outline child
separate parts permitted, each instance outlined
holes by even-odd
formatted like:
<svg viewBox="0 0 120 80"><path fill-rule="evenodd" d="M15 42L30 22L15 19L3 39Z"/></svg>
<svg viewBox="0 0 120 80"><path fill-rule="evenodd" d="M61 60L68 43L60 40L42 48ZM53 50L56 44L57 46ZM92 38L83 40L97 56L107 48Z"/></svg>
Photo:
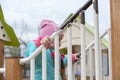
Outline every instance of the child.
<svg viewBox="0 0 120 80"><path fill-rule="evenodd" d="M26 51L26 55L27 57L31 55L40 45L44 45L47 49L46 53L47 63L46 62L47 68L47 80L54 80L54 75L55 77L54 70L55 72L54 67L55 69L54 64L55 66L54 61L54 43L50 38L51 35L56 31L57 31L58 27L53 21L49 20L42 20L40 26L40 36L36 39L29 43L28 44L27 50ZM36 57L35 62L35 80L42 80L42 54L40 54ZM60 67L61 65L60 70L60 74L61 72L60 79L58 80L65 80L65 67L67 64L67 55L59 54L61 55L60 58L61 59L60 62ZM78 58L77 59L76 54L72 54L72 62L74 63ZM60 39L59 43L61 41L64 35L63 34L62 32L59 36L59 41ZM61 45L61 43L58 44Z"/></svg>

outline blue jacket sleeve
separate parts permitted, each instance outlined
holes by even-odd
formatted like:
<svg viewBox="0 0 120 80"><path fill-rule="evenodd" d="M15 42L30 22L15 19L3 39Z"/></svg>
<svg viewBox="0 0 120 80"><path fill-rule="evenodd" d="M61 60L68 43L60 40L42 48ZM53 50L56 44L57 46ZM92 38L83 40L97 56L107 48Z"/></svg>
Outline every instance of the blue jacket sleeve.
<svg viewBox="0 0 120 80"><path fill-rule="evenodd" d="M27 45L26 53L26 57L30 56L37 48L34 42L29 42Z"/></svg>

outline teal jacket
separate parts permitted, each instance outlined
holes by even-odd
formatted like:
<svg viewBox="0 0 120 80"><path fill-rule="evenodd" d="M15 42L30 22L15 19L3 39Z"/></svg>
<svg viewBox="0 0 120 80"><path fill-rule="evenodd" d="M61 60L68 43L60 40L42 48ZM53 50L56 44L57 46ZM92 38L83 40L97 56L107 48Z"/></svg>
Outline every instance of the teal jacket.
<svg viewBox="0 0 120 80"><path fill-rule="evenodd" d="M47 80L54 80L54 75L55 77L54 72L55 72L54 67L55 69L52 55L52 51L51 53L50 49L47 49L46 54L47 62L46 66L47 64ZM35 59L35 80L42 80L42 54L39 54ZM29 42L27 46L26 55L26 57L30 56L37 48L36 44L34 43L36 42L31 41L33 42ZM67 56L65 55L63 60L65 65L67 65ZM59 80L62 80L61 77L62 76L60 76ZM60 63L61 66L61 61ZM60 61L62 60L58 60Z"/></svg>

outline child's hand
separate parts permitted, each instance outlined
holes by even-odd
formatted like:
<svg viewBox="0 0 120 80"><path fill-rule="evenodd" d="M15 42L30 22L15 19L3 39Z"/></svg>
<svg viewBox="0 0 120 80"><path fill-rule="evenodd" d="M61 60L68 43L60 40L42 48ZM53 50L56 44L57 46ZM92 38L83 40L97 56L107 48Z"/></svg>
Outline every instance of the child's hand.
<svg viewBox="0 0 120 80"><path fill-rule="evenodd" d="M82 54L79 53L75 53L77 54L72 54L72 63L74 63L80 59L80 55Z"/></svg>
<svg viewBox="0 0 120 80"><path fill-rule="evenodd" d="M53 42L50 37L51 36L47 36L43 38L40 42L41 45L43 45L47 48L49 48L51 43L52 42Z"/></svg>
<svg viewBox="0 0 120 80"><path fill-rule="evenodd" d="M75 62L79 60L81 55L81 53L77 53L76 55L75 53Z"/></svg>
<svg viewBox="0 0 120 80"><path fill-rule="evenodd" d="M75 55L77 56L75 57L80 58L81 54L82 53L79 53Z"/></svg>

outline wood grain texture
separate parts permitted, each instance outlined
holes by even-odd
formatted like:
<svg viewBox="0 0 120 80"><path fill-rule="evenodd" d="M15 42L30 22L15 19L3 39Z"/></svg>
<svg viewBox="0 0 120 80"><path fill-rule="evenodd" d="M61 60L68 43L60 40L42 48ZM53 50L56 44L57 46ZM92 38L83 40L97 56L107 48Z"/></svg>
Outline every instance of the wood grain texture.
<svg viewBox="0 0 120 80"><path fill-rule="evenodd" d="M21 59L18 57L13 57L11 58L6 58L6 80L22 80L22 65L21 67L19 60Z"/></svg>
<svg viewBox="0 0 120 80"><path fill-rule="evenodd" d="M4 58L4 41L0 40L0 68L3 68ZM4 74L0 73L0 80L3 80L3 75Z"/></svg>
<svg viewBox="0 0 120 80"><path fill-rule="evenodd" d="M120 80L120 0L110 0L110 8L111 22L111 31L112 35L111 33L112 39L112 68L113 76L113 80Z"/></svg>

